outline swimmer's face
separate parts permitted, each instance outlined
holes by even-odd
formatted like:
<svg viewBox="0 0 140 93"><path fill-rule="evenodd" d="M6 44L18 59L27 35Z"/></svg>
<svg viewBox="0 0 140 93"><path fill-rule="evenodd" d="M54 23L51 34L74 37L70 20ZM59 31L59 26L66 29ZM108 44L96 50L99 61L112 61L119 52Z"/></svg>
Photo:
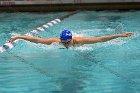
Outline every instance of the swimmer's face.
<svg viewBox="0 0 140 93"><path fill-rule="evenodd" d="M67 48L68 48L71 42L71 40L61 40L61 43Z"/></svg>

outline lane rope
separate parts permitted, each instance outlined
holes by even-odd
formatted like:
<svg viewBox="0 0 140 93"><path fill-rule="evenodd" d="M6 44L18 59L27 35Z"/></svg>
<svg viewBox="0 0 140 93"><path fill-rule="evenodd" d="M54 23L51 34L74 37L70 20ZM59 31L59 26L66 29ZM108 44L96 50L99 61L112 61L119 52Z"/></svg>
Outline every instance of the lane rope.
<svg viewBox="0 0 140 93"><path fill-rule="evenodd" d="M80 11L75 11L73 12L72 12L66 15L59 18L53 20L47 23L42 25L43 26L38 27L35 29L25 34L25 35L34 36L40 32L46 31L44 30L47 29L59 23L65 19L65 18L69 18L68 17L73 15L79 12ZM19 38L18 40L16 40L12 42L7 42L2 46L0 48L0 53L4 52L15 47L17 42L21 41L20 40Z"/></svg>

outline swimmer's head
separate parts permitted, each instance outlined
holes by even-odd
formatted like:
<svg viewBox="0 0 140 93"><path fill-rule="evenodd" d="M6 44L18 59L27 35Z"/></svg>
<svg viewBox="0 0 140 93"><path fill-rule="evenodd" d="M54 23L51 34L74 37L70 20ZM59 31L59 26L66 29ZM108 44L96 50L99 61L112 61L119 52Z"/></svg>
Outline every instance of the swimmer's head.
<svg viewBox="0 0 140 93"><path fill-rule="evenodd" d="M60 39L63 40L71 40L72 39L72 35L71 31L67 30L63 30L61 34L60 35Z"/></svg>

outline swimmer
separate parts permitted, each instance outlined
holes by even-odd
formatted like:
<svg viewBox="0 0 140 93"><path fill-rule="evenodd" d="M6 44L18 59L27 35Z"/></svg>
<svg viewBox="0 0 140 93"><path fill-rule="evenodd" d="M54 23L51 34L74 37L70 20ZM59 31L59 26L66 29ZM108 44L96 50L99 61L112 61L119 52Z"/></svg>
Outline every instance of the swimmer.
<svg viewBox="0 0 140 93"><path fill-rule="evenodd" d="M92 44L100 42L104 42L114 39L121 37L128 37L132 35L133 34L132 32L128 32L120 34L108 35L109 36L94 37L78 37L72 38L72 34L71 31L67 30L65 30L60 34L60 38L41 38L29 36L24 35L22 36L13 36L7 41L11 42L15 41L17 39L22 39L32 42L36 43L40 43L49 45L53 43L56 43L64 45L67 49L68 48L72 46L73 46L73 47L77 45Z"/></svg>

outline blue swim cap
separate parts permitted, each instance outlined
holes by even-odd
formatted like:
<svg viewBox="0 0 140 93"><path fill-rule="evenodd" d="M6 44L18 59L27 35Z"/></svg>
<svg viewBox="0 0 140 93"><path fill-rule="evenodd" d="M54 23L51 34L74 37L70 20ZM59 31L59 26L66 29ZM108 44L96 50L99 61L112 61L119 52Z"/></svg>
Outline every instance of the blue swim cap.
<svg viewBox="0 0 140 93"><path fill-rule="evenodd" d="M72 39L72 35L71 31L67 30L66 30L62 31L62 33L60 34L60 38L61 40L65 40Z"/></svg>

